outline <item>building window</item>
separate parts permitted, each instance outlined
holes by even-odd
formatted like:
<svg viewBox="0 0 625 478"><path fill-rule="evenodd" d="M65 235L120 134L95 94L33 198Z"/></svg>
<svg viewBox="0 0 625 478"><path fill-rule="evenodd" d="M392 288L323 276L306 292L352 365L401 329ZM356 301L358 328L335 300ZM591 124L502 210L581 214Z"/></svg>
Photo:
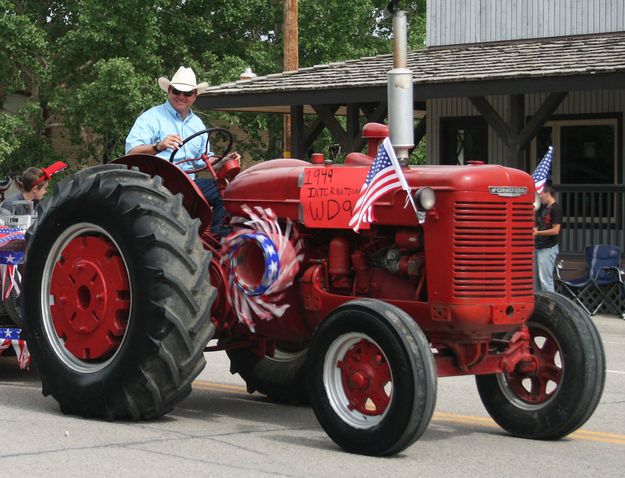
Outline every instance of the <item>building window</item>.
<svg viewBox="0 0 625 478"><path fill-rule="evenodd" d="M479 161L488 162L488 130L487 123L482 117L464 117L460 118L441 118L441 164L454 165L462 165L468 163L468 161Z"/></svg>
<svg viewBox="0 0 625 478"><path fill-rule="evenodd" d="M565 222L569 224L586 225L586 227L600 227L622 222L619 218L622 213L618 194L610 187L618 182L618 147L620 122L619 118L603 118L599 119L566 119L547 122L538 134L531 149L531 170L533 171L549 146L554 145L554 155L550 182L560 191L558 200L563 208Z"/></svg>
<svg viewBox="0 0 625 478"><path fill-rule="evenodd" d="M551 182L555 184L569 185L578 184L617 184L617 143L618 137L617 133L618 121L615 117L606 119L566 120L547 122L538 134L532 149L532 172L545 153L549 145L554 145L554 153Z"/></svg>

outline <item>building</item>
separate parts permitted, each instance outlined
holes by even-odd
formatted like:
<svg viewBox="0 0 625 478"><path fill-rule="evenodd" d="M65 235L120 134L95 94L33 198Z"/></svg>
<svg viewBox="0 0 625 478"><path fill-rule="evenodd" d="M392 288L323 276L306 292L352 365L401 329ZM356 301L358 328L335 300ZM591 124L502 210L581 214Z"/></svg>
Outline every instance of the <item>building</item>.
<svg viewBox="0 0 625 478"><path fill-rule="evenodd" d="M427 137L427 157L430 164L462 164L472 159L532 170L551 144L555 151L552 179L565 213L561 249L564 255L578 254L590 243L612 243L625 250L625 200L623 143L625 102L625 0L432 0L428 1L426 49L409 52L408 65L414 76L415 140ZM197 101L198 107L210 109L286 112L291 114L293 156L302 157L323 128L327 128L345 151L360 150L364 145L358 134L364 121L383 121L386 115L386 75L392 64L391 54L373 57L317 66L213 87ZM317 115L315 121L305 130L303 116L308 113ZM346 114L346 129L335 119L338 114Z"/></svg>

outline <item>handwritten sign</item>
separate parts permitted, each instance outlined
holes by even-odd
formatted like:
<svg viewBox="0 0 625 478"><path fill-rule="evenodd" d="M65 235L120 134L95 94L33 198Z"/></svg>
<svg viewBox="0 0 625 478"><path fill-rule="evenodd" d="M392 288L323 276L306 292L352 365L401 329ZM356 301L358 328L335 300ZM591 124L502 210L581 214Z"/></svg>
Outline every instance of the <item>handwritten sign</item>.
<svg viewBox="0 0 625 478"><path fill-rule="evenodd" d="M359 167L325 166L304 168L304 178L300 193L300 199L304 213L304 223L307 227L326 228L347 228L352 215L353 209L369 169L367 166Z"/></svg>

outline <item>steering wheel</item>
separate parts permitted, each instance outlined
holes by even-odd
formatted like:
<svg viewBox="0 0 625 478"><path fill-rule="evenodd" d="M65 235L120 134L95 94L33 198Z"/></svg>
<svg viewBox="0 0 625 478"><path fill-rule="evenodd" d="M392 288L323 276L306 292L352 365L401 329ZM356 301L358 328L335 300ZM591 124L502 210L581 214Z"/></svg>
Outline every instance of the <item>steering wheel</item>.
<svg viewBox="0 0 625 478"><path fill-rule="evenodd" d="M174 150L170 156L169 161L179 166L189 162L195 169L185 169L186 174L193 174L208 169L210 170L212 175L217 179L218 175L212 167L226 158L232 147L233 143L233 135L227 129L221 128L208 128L197 132L188 137L183 140L178 150ZM200 158L194 158L183 160L178 162L174 162L174 158L183 145L195 138L206 133L208 136L206 143L206 147L205 151ZM224 134L228 139L228 143L221 155L208 156L208 147L212 134L217 132ZM195 162L204 163L200 166L195 168ZM214 161L210 161L212 157Z"/></svg>

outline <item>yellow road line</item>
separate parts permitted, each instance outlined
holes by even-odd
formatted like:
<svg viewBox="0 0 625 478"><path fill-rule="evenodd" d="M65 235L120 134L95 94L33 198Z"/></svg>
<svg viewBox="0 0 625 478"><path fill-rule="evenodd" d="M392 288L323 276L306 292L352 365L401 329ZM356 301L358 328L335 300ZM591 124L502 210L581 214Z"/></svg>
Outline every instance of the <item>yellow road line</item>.
<svg viewBox="0 0 625 478"><path fill-rule="evenodd" d="M192 383L192 387L199 389L215 391L224 391L233 393L237 394L248 395L248 393L245 387L220 383L210 382L197 380Z"/></svg>
<svg viewBox="0 0 625 478"><path fill-rule="evenodd" d="M437 422L480 426L485 428L496 429L500 428L491 418L475 416L471 416L441 412L435 412L432 419L433 422ZM579 440L614 444L625 445L625 435L580 429L570 435L569 438ZM248 395L245 387L205 381L197 380L193 384L193 388L212 391L220 391L243 395Z"/></svg>
<svg viewBox="0 0 625 478"><path fill-rule="evenodd" d="M625 436L623 435L592 431L588 430L580 429L570 435L573 438L591 441L620 444L625 446Z"/></svg>
<svg viewBox="0 0 625 478"><path fill-rule="evenodd" d="M500 428L492 419L484 417L470 416L448 413L439 412L435 412L432 419L433 421L446 422L458 423L463 424L473 424L482 426L490 428Z"/></svg>

